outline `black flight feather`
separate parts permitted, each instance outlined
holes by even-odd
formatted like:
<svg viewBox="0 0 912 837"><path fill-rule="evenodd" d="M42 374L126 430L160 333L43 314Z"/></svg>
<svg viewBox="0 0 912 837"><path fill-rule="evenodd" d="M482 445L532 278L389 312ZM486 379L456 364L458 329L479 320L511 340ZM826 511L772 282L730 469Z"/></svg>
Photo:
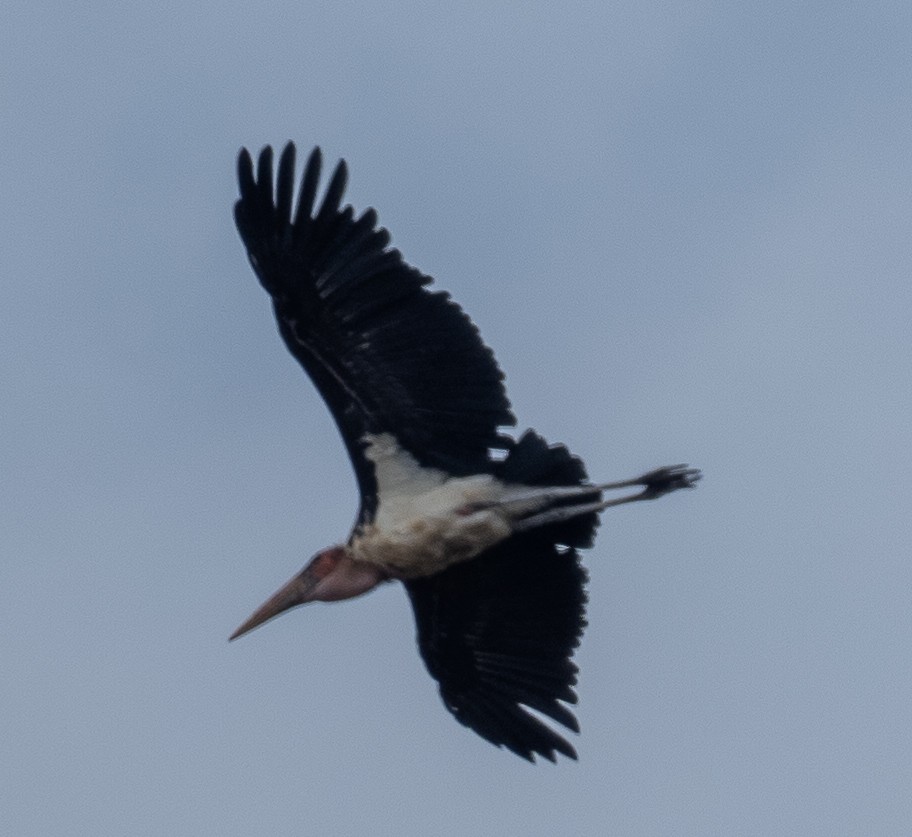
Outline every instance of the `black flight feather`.
<svg viewBox="0 0 912 837"><path fill-rule="evenodd" d="M376 483L371 464L364 455L364 434L388 432L421 464L461 476L492 471L489 449L508 450L513 442L497 430L515 423L495 358L466 314L446 293L427 290L432 279L406 264L397 250L388 248L389 234L376 226L376 213L370 208L357 219L351 207L341 208L347 175L344 161L337 164L319 208L316 203L321 164L320 149L314 149L305 166L293 215L295 148L290 142L281 155L273 188L273 149L264 147L256 166L245 148L238 159L240 198L235 207L235 220L257 276L272 298L281 336L324 397L338 425L355 470L362 499L360 522L370 521L376 509Z"/></svg>
<svg viewBox="0 0 912 837"><path fill-rule="evenodd" d="M319 208L317 202L321 163L319 148L311 152L294 202L295 150L290 142L281 153L274 185L272 148L262 150L256 166L246 149L238 157L240 196L234 216L256 274L272 298L279 330L288 348L312 379L332 412L353 464L361 493L360 523L368 522L376 512L376 478L364 451L364 434L388 432L423 466L441 469L457 477L490 472L503 481L536 485L582 485L587 478L582 463L562 446L551 446L531 431L515 443L497 430L514 423L499 367L471 321L446 293L428 291L432 279L406 264L370 208L357 219L351 207L341 205L347 176L344 161L337 164ZM576 549L591 545L598 520L593 514L514 535L475 558L436 575L404 582L415 613L419 649L448 709L462 723L490 741L527 758L577 757L572 746L530 709L576 733L578 722L566 705L575 703L576 667L571 658L585 626L586 576ZM505 458L490 457L492 448L508 452Z"/></svg>
<svg viewBox="0 0 912 837"><path fill-rule="evenodd" d="M430 673L438 682L443 702L459 721L498 746L503 746L531 761L536 754L553 761L558 753L576 759L572 745L523 707L531 708L578 733L578 723L564 703L575 703L576 667L571 658L585 627L586 574L574 545L591 543L597 521L593 515L515 535L465 563L457 564L436 575L404 582L415 613L419 649ZM548 446L540 436L528 431L499 465L498 476L526 484L574 485L586 482L583 464L562 446Z"/></svg>

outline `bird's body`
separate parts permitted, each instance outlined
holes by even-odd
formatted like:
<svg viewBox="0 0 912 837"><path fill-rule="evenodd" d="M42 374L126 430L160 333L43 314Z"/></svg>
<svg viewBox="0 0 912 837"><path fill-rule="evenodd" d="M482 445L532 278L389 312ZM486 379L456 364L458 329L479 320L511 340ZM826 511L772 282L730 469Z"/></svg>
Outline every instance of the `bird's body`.
<svg viewBox="0 0 912 837"><path fill-rule="evenodd" d="M372 521L364 524L353 535L350 545L354 559L380 565L393 576L402 579L433 575L458 562L472 558L507 537L511 531L509 517L498 505L511 489L489 473L456 478L439 469L421 467L412 456L400 448L391 433L367 438L366 456L374 465L378 488L377 511Z"/></svg>
<svg viewBox="0 0 912 837"><path fill-rule="evenodd" d="M591 546L600 511L609 506L651 498L694 484L700 473L682 466L659 469L634 480L592 485L579 459L529 430L516 441L500 430L515 423L496 362L469 319L446 294L425 289L431 280L404 263L370 209L356 220L352 208L340 206L346 175L344 162L335 169L320 209L314 208L321 160L318 149L308 159L294 212L294 146L288 144L279 163L274 194L271 148L261 153L256 173L246 150L238 161L241 195L234 212L255 273L272 297L281 335L322 393L339 427L358 479L362 507L348 541L323 550L238 629L232 639L291 607L311 601L334 601L359 595L386 581L403 581L415 612L420 650L450 712L482 736L527 758L576 755L569 743L526 709L530 708L576 731L577 721L563 703L575 703L576 666L570 661L585 624L585 575L576 550ZM639 486L639 492L606 501L603 491Z"/></svg>

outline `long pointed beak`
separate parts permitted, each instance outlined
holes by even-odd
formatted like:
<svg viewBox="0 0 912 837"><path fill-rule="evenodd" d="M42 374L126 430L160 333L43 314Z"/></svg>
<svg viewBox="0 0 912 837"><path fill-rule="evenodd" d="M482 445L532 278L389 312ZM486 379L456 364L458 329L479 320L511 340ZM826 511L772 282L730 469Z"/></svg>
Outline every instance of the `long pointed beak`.
<svg viewBox="0 0 912 837"><path fill-rule="evenodd" d="M232 641L285 611L296 606L312 601L312 593L318 580L307 568L293 578L279 590L259 608L228 638Z"/></svg>

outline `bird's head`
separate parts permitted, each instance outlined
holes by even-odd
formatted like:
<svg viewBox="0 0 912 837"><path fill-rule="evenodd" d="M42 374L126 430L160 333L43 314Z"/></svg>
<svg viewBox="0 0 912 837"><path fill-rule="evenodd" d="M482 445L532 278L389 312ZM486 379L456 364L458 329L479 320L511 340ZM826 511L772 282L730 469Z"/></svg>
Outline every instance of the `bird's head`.
<svg viewBox="0 0 912 837"><path fill-rule="evenodd" d="M363 561L354 561L347 546L339 545L322 550L316 554L303 570L282 587L244 622L231 636L229 641L237 638L287 610L299 605L314 601L335 601L355 597L367 592L389 578L380 567Z"/></svg>

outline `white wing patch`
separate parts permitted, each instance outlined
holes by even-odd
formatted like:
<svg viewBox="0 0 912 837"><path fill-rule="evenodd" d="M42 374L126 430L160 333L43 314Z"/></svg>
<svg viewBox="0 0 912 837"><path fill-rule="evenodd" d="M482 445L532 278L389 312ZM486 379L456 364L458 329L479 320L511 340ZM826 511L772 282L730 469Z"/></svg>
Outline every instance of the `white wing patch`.
<svg viewBox="0 0 912 837"><path fill-rule="evenodd" d="M378 564L405 578L433 574L451 564L471 558L508 536L511 531L510 518L499 504L516 491L487 473L466 477L452 477L442 470L422 467L411 454L401 448L392 433L365 435L366 456L374 465L378 491L376 516L351 545L356 558Z"/></svg>
<svg viewBox="0 0 912 837"><path fill-rule="evenodd" d="M442 470L422 467L411 454L399 446L395 437L388 433L375 435L369 434L365 437L368 445L364 454L374 463L378 495L378 506L374 524L380 531L393 529L417 519L453 514L469 505L481 503L495 503L504 498L506 485L487 473L467 477L452 477Z"/></svg>
<svg viewBox="0 0 912 837"><path fill-rule="evenodd" d="M378 501L381 505L384 499L397 496L413 497L437 487L447 480L448 475L441 470L421 467L413 456L401 448L393 435L388 433L366 434L364 440L367 444L365 455L374 465L378 491Z"/></svg>

